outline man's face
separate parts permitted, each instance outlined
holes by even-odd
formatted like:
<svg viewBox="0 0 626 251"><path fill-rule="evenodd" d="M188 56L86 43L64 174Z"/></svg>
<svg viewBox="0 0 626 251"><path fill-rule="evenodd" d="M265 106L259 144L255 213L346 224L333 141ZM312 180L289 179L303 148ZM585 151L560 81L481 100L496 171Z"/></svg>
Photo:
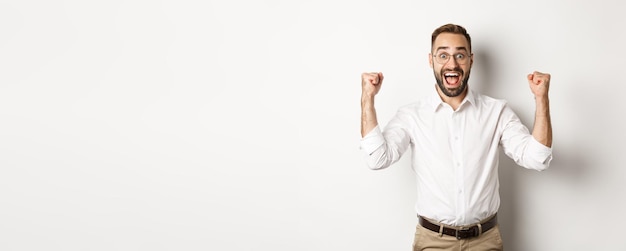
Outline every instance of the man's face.
<svg viewBox="0 0 626 251"><path fill-rule="evenodd" d="M429 61L434 73L438 86L445 95L449 97L455 97L463 94L467 87L469 77L473 59L467 39L463 35L450 33L442 33L434 40L432 51L429 55Z"/></svg>

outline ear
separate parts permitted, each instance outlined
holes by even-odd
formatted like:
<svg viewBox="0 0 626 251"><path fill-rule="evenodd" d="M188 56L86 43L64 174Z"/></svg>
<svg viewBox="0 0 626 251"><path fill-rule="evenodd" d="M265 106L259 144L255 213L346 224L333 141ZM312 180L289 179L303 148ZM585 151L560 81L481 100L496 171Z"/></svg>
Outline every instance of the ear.
<svg viewBox="0 0 626 251"><path fill-rule="evenodd" d="M429 60L429 64L432 69L434 67L433 62L433 58L432 53L429 53L428 56Z"/></svg>
<svg viewBox="0 0 626 251"><path fill-rule="evenodd" d="M474 58L474 54L472 53L471 52L470 59L470 67L474 66L473 65Z"/></svg>

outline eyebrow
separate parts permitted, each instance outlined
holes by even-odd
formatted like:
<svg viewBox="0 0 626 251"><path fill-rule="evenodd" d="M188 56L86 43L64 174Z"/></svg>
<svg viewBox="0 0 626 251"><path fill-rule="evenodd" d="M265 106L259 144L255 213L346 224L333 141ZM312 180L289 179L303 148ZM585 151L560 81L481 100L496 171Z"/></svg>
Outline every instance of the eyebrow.
<svg viewBox="0 0 626 251"><path fill-rule="evenodd" d="M447 46L441 46L439 47L434 51L438 51L443 49L444 50L451 48ZM467 51L467 48L463 46L459 47L456 47L457 50L462 50Z"/></svg>

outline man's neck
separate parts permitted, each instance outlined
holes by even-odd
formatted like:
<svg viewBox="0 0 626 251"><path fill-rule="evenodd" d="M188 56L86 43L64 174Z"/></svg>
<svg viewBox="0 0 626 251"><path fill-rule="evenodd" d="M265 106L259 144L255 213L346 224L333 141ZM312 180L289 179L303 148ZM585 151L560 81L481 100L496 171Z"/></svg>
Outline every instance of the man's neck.
<svg viewBox="0 0 626 251"><path fill-rule="evenodd" d="M463 101L467 94L469 88L465 89L462 94L455 97L450 97L445 95L437 85L436 88L439 95L443 102L447 103L449 105L456 111L459 107Z"/></svg>

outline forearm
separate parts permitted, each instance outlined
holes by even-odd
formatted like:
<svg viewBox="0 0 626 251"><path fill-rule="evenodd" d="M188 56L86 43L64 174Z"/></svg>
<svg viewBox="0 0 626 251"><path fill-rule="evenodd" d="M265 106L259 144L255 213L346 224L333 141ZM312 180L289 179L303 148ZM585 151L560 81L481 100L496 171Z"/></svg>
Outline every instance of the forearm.
<svg viewBox="0 0 626 251"><path fill-rule="evenodd" d="M552 130L548 96L547 98L547 94L545 97L535 97L536 105L535 120L533 128L532 135L537 141L548 147L552 147Z"/></svg>
<svg viewBox="0 0 626 251"><path fill-rule="evenodd" d="M374 105L374 97L370 97L364 94L362 95L361 102L361 112L362 110L361 119L361 136L364 137L372 130L378 125L377 117L376 112Z"/></svg>

